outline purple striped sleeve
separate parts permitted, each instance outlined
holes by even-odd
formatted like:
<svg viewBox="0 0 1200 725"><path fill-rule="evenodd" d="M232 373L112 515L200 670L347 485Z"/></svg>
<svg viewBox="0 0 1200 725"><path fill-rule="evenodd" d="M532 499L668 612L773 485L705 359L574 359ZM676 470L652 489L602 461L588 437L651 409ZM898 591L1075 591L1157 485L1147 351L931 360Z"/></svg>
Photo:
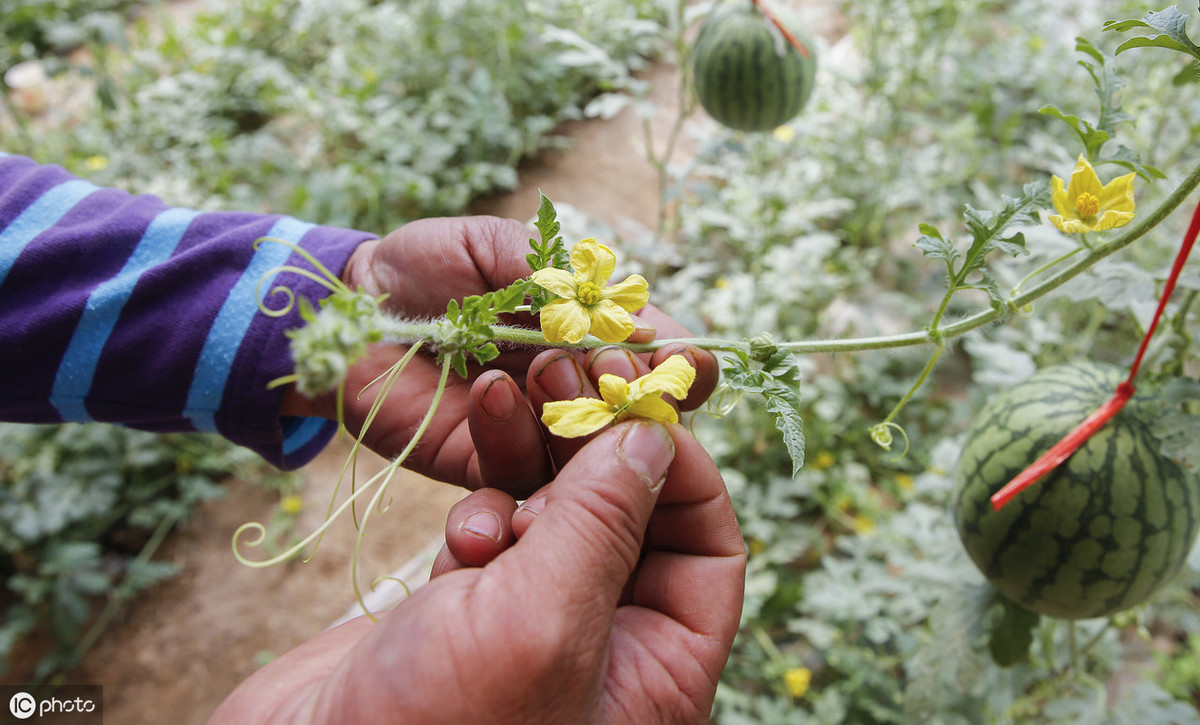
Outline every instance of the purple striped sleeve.
<svg viewBox="0 0 1200 725"><path fill-rule="evenodd" d="M211 431L252 449L280 468L293 468L309 460L329 440L335 425L322 419L283 419L279 413L283 392L267 390L267 382L293 370L284 331L300 323L295 311L278 318L260 312L258 302L280 284L313 301L328 294L324 287L300 275L277 271L283 264L308 268L303 258L281 243L253 243L263 237L275 237L301 246L337 274L355 248L373 234L311 225L285 216L226 212L200 212L170 207L158 199L95 186L53 166L42 166L24 157L0 155L0 419L19 422L108 421L154 431Z"/></svg>

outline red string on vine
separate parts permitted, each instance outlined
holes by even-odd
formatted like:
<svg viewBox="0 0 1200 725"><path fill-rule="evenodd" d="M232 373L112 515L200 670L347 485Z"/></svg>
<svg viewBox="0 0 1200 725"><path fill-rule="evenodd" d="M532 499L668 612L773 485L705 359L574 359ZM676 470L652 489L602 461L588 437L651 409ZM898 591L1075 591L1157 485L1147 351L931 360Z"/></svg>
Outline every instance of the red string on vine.
<svg viewBox="0 0 1200 725"><path fill-rule="evenodd" d="M767 8L765 3L760 0L753 0L754 4L759 10L778 30L787 41L806 59L810 59L811 53L807 46L797 39L793 33Z"/></svg>
<svg viewBox="0 0 1200 725"><path fill-rule="evenodd" d="M1123 408L1135 392L1134 382L1149 343L1154 334L1179 277L1200 232L1200 203L1198 205L1165 285L1152 321L1142 340L1126 380L1119 384L1113 396L1038 459L990 498L994 508L997 512L1023 490L1049 473L1066 460Z"/></svg>

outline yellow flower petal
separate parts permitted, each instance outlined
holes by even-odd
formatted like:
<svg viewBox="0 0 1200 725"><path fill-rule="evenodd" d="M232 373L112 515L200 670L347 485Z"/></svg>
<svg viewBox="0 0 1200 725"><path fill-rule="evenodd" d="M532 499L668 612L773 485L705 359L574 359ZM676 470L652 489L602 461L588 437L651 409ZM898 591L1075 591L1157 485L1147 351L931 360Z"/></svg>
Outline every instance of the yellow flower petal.
<svg viewBox="0 0 1200 725"><path fill-rule="evenodd" d="M602 299L610 300L629 312L634 312L642 308L648 303L649 296L647 283L642 275L631 275L621 282L604 288L601 293Z"/></svg>
<svg viewBox="0 0 1200 725"><path fill-rule="evenodd" d="M1093 230L1100 231L1111 229L1123 226L1133 219L1134 215L1132 212L1110 211L1104 213L1092 227Z"/></svg>
<svg viewBox="0 0 1200 725"><path fill-rule="evenodd" d="M1094 169L1086 157L1080 155L1066 188L1061 178L1054 176L1051 181L1051 198L1057 214L1048 217L1053 225L1065 233L1072 234L1106 230L1125 225L1133 218L1135 206L1133 184L1136 173L1130 173L1112 180L1107 185L1102 184Z"/></svg>
<svg viewBox="0 0 1200 725"><path fill-rule="evenodd" d="M532 281L553 294L563 298L573 298L575 294L575 281L572 275L564 270L553 268L545 268L534 272L531 276Z"/></svg>
<svg viewBox="0 0 1200 725"><path fill-rule="evenodd" d="M1113 211L1130 213L1130 219L1135 208L1133 182L1137 174L1132 172L1114 179L1104 186L1102 193L1099 198L1101 212Z"/></svg>
<svg viewBox="0 0 1200 725"><path fill-rule="evenodd" d="M598 431L613 422L615 415L613 408L603 401L590 398L580 398L569 401L554 401L546 403L543 407L542 420L553 435L568 438L586 436Z"/></svg>
<svg viewBox="0 0 1200 725"><path fill-rule="evenodd" d="M607 342L621 342L628 338L634 331L636 327L629 313L615 303L610 300L602 299L596 305L585 308L581 306L589 320L590 333Z"/></svg>
<svg viewBox="0 0 1200 725"><path fill-rule="evenodd" d="M1053 176L1051 182L1052 199L1053 205L1060 215L1064 216L1075 213L1074 201L1069 199L1067 191L1065 187L1063 179L1057 176Z"/></svg>
<svg viewBox="0 0 1200 725"><path fill-rule="evenodd" d="M556 299L540 309L539 317L542 332L547 341L551 343L567 342L573 344L580 342L588 332L592 322L587 308L573 299Z"/></svg>
<svg viewBox="0 0 1200 725"><path fill-rule="evenodd" d="M618 417L622 421L634 418L640 418L652 420L666 424L678 423L679 417L674 407L659 397L645 397L635 400L631 406Z"/></svg>
<svg viewBox="0 0 1200 725"><path fill-rule="evenodd" d="M633 398L637 399L644 396L668 394L678 401L686 398L697 372L682 355L673 355L649 373L634 381L631 385Z"/></svg>
<svg viewBox="0 0 1200 725"><path fill-rule="evenodd" d="M1103 187L1092 165L1084 156L1080 154L1068 185L1068 196L1073 203L1075 198L1085 193L1090 193L1099 198L1103 193Z"/></svg>
<svg viewBox="0 0 1200 725"><path fill-rule="evenodd" d="M794 667L787 670L784 674L784 680L785 686L789 694L794 698L802 698L807 692L810 686L812 677L812 672L809 668L803 667Z"/></svg>
<svg viewBox="0 0 1200 725"><path fill-rule="evenodd" d="M602 375L598 381L597 386L603 400L615 409L628 405L632 399L630 386L629 382L617 375L607 373Z"/></svg>
<svg viewBox="0 0 1200 725"><path fill-rule="evenodd" d="M616 258L614 253L607 247L597 242L592 237L580 241L573 248L570 255L570 263L575 272L575 279L576 285L588 280L599 287L605 287L615 268Z"/></svg>

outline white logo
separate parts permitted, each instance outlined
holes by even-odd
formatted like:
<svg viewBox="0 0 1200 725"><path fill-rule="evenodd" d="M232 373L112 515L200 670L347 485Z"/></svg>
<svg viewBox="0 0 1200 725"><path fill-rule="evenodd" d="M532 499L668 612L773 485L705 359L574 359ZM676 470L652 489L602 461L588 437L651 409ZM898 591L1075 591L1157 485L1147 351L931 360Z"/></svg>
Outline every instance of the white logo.
<svg viewBox="0 0 1200 725"><path fill-rule="evenodd" d="M29 694L24 692L19 692L10 698L9 708L12 715L18 719L24 720L32 716L37 711L37 702L35 698Z"/></svg>

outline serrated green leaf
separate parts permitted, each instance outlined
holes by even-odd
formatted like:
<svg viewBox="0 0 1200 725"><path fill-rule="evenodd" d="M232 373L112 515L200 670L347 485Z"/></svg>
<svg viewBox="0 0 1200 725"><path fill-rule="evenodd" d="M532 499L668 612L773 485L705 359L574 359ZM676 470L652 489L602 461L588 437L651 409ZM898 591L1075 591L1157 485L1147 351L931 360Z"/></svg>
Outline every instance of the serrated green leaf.
<svg viewBox="0 0 1200 725"><path fill-rule="evenodd" d="M775 422L776 428L782 433L782 439L792 461L792 476L797 475L805 463L805 441L803 419L796 403L790 396L765 395L767 410L776 416Z"/></svg>
<svg viewBox="0 0 1200 725"><path fill-rule="evenodd" d="M988 648L994 662L1001 667L1011 667L1026 659L1032 644L1034 632L1040 621L1039 615L1005 598L1000 597L1003 608L1003 614L993 627L988 644Z"/></svg>
<svg viewBox="0 0 1200 725"><path fill-rule="evenodd" d="M540 203L535 225L541 236L542 242L546 242L556 237L561 229L561 225L556 221L556 210L550 199L544 194L539 191Z"/></svg>
<svg viewBox="0 0 1200 725"><path fill-rule="evenodd" d="M1076 115L1065 113L1055 106L1049 105L1041 107L1038 112L1061 120L1068 124L1080 138L1089 156L1094 155L1110 138L1110 134L1105 131L1098 129L1089 122L1080 118Z"/></svg>
<svg viewBox="0 0 1200 725"><path fill-rule="evenodd" d="M954 263L960 258L960 254L952 242L945 239L937 229L927 224L921 224L919 228L923 235L912 245L921 250L924 256L933 259L940 259L946 263L950 276L953 276Z"/></svg>
<svg viewBox="0 0 1200 725"><path fill-rule="evenodd" d="M1116 153L1094 162L1094 166L1105 164L1116 164L1136 173L1141 177L1149 181L1166 178L1166 174L1159 169L1142 163L1138 154L1124 145L1119 145Z"/></svg>
<svg viewBox="0 0 1200 725"><path fill-rule="evenodd" d="M1159 35L1133 38L1121 44L1116 50L1117 54L1133 48L1148 47L1159 47L1186 53L1200 60L1200 47L1195 44L1187 33L1186 27L1188 19L1176 6L1171 6L1159 11L1151 11L1141 20L1110 21L1103 26L1105 31L1125 32L1137 28L1146 28L1157 31Z"/></svg>
<svg viewBox="0 0 1200 725"><path fill-rule="evenodd" d="M763 400L767 411L774 414L776 427L782 434L785 447L792 461L792 476L796 475L804 464L805 440L800 405L799 385L800 381L799 368L794 356L785 350L776 350L758 368L745 351L736 351L736 357L727 359L723 374L726 384L733 389L760 396Z"/></svg>

